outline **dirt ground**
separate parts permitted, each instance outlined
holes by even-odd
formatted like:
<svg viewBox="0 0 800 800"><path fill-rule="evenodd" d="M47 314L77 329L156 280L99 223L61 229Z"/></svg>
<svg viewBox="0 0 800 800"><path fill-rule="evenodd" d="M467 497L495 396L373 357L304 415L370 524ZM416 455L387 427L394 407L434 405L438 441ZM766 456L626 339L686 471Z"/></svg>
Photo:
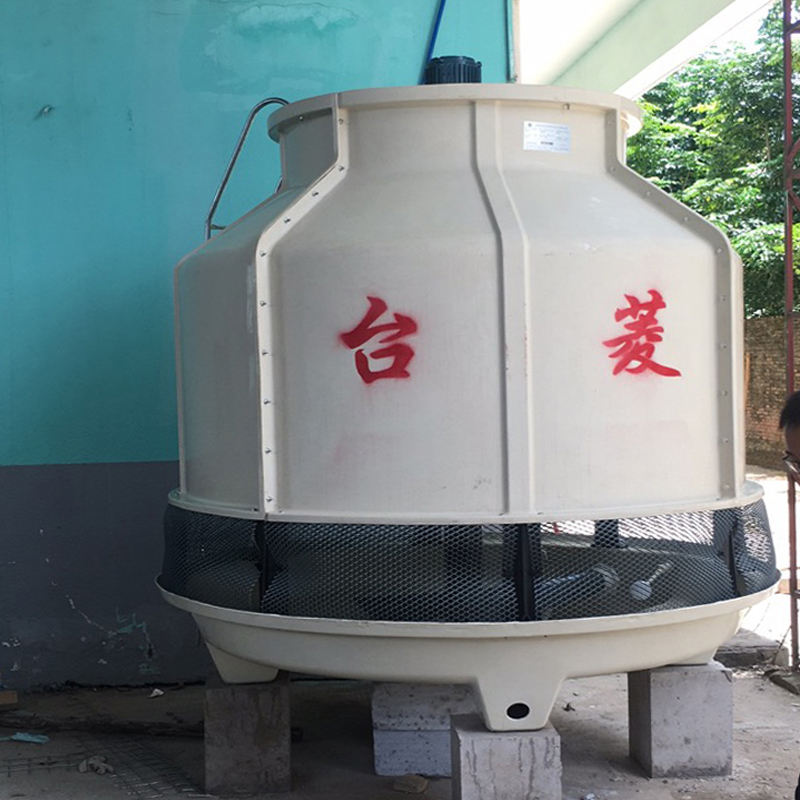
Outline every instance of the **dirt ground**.
<svg viewBox="0 0 800 800"><path fill-rule="evenodd" d="M111 800L202 796L203 744L198 725L202 717L203 687L164 687L165 694L150 698L152 689L114 690L80 690L25 698L7 735L27 721L29 729L51 736L46 744L0 741L0 798L47 798L51 800ZM769 682L759 669L735 672L734 772L730 778L649 780L628 756L626 679L624 674L566 682L551 719L562 738L564 800L721 800L774 800L791 798L800 766L800 698ZM292 685L292 725L303 729L303 739L292 748L293 792L280 796L290 800L400 800L405 796L392 788L393 779L373 775L371 747L370 684L344 681L301 681ZM82 759L102 755L115 769L114 774L80 773L76 768ZM432 779L423 797L438 800L450 799L450 780ZM58 729L84 727L83 731Z"/></svg>

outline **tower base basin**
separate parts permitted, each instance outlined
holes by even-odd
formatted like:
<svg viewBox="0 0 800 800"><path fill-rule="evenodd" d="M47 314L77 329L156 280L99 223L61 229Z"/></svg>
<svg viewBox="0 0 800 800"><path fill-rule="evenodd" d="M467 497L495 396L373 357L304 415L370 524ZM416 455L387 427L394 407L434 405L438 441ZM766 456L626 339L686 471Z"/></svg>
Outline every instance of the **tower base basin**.
<svg viewBox="0 0 800 800"><path fill-rule="evenodd" d="M467 623L359 621L277 615L231 609L192 600L158 587L165 601L192 614L223 679L231 683L270 681L279 669L329 677L402 682L470 684L487 728L498 731L539 729L545 725L564 679L634 671L674 664L702 664L711 659L718 647L735 634L746 611L775 592L779 576L776 572L774 585L758 592L706 605L616 616L527 622Z"/></svg>

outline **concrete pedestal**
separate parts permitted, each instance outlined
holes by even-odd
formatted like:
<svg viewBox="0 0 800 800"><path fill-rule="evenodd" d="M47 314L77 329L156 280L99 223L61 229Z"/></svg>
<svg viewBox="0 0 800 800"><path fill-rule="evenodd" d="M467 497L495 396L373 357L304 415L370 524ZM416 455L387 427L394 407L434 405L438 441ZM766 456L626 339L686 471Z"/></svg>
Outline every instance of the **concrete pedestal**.
<svg viewBox="0 0 800 800"><path fill-rule="evenodd" d="M689 777L730 775L732 766L733 695L731 671L714 661L702 666L672 666L630 673L628 677L629 699L629 744L631 756L640 763L649 777Z"/></svg>
<svg viewBox="0 0 800 800"><path fill-rule="evenodd" d="M532 731L492 732L485 728L479 715L458 715L452 718L452 800L562 800L561 780L562 774L560 736L549 722L542 730Z"/></svg>
<svg viewBox="0 0 800 800"><path fill-rule="evenodd" d="M288 676L281 675L272 683L231 685L223 683L219 677L211 678L206 686L205 701L205 791L212 794L248 794L291 791L290 756L290 709Z"/></svg>
<svg viewBox="0 0 800 800"><path fill-rule="evenodd" d="M429 776L450 777L452 768L450 722L451 715L475 713L476 707L469 687L461 685L435 685L380 683L375 686L372 699L373 738L375 771L377 775L392 776L414 773Z"/></svg>

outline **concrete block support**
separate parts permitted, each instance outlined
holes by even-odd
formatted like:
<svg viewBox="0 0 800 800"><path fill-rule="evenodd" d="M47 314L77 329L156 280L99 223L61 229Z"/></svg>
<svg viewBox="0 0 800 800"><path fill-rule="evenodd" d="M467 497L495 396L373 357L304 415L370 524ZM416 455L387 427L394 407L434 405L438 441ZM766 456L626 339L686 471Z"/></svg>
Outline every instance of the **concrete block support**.
<svg viewBox="0 0 800 800"><path fill-rule="evenodd" d="M452 718L452 796L454 800L562 800L561 780L562 774L560 736L550 723L540 730L530 731L490 732L484 727L480 715L458 715Z"/></svg>
<svg viewBox="0 0 800 800"><path fill-rule="evenodd" d="M374 773L383 776L398 776L411 773L431 777L450 777L451 770L450 731L389 731L373 730Z"/></svg>
<svg viewBox="0 0 800 800"><path fill-rule="evenodd" d="M375 772L379 775L392 776L414 773L429 776L448 777L452 774L450 718L453 714L475 713L476 707L469 687L461 685L434 685L382 683L375 686L372 702L373 738Z"/></svg>
<svg viewBox="0 0 800 800"><path fill-rule="evenodd" d="M631 756L640 763L649 777L689 777L730 775L732 767L733 696L731 671L712 660L709 664L697 666L672 666L630 673L628 677L629 699L629 744Z"/></svg>
<svg viewBox="0 0 800 800"><path fill-rule="evenodd" d="M205 791L212 794L248 794L291 791L290 756L290 716L289 681L287 676L280 675L271 683L234 685L225 684L217 677L210 679L206 686L205 701Z"/></svg>

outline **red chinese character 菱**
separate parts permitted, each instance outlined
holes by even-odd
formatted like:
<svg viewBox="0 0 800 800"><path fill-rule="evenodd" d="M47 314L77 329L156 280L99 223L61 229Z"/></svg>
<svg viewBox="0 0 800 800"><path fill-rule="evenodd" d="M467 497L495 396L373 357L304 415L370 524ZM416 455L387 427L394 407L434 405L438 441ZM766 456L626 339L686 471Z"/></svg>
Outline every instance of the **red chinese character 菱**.
<svg viewBox="0 0 800 800"><path fill-rule="evenodd" d="M340 340L350 349L355 349L355 364L357 372L363 381L368 384L380 379L394 379L411 377L407 367L414 355L414 350L408 345L398 340L415 333L418 326L413 319L405 315L394 313L394 321L376 324L389 307L382 299L371 296L367 298L370 305L365 315L355 328L345 333L340 334ZM382 369L372 370L369 359L384 359L391 358L393 363ZM379 345L387 345L367 352L363 346L373 339Z"/></svg>
<svg viewBox="0 0 800 800"><path fill-rule="evenodd" d="M651 371L661 376L670 377L681 376L681 372L676 369L662 365L653 360L655 345L663 340L664 328L659 324L656 313L667 306L660 292L652 289L648 290L651 300L641 302L636 296L624 294L629 306L615 310L615 321L619 322L630 316L631 320L623 326L628 333L602 342L605 346L616 349L608 357L619 359L613 370L614 376L623 371L635 374Z"/></svg>

